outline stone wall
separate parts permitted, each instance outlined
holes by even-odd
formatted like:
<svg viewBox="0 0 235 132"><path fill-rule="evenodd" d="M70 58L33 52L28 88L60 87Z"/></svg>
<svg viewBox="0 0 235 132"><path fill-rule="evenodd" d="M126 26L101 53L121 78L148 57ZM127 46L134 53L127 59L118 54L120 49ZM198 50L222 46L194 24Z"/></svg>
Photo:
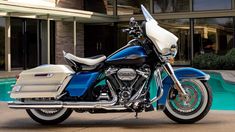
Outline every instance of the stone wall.
<svg viewBox="0 0 235 132"><path fill-rule="evenodd" d="M62 52L63 50L67 52L73 53L74 49L73 48L74 43L73 40L73 22L70 22L56 21L55 30L55 60L56 64L63 64L65 63ZM77 46L76 48L77 56L82 57L84 56L84 24L81 24L77 23ZM57 0L57 7L77 9L82 10L83 8L83 0Z"/></svg>

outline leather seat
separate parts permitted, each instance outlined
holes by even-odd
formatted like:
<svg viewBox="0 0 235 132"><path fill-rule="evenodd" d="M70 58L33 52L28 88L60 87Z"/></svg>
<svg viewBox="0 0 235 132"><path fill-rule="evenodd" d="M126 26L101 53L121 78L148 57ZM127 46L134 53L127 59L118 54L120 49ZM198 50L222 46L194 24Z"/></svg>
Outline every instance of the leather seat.
<svg viewBox="0 0 235 132"><path fill-rule="evenodd" d="M105 59L106 61L106 57L105 55L101 55L88 58L81 58L74 55L70 53L65 53L67 52L63 51L64 57L70 60L72 60L78 63L90 66L96 65L104 61Z"/></svg>

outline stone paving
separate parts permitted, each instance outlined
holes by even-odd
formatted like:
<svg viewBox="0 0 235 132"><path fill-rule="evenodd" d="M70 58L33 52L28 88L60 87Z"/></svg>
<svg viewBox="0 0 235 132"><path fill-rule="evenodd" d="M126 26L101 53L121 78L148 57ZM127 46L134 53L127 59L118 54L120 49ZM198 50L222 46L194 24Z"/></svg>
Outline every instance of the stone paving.
<svg viewBox="0 0 235 132"><path fill-rule="evenodd" d="M0 79L3 78L12 78L17 76L15 75L17 75L23 70L15 70L10 72L4 71L0 71Z"/></svg>
<svg viewBox="0 0 235 132"><path fill-rule="evenodd" d="M1 115L0 122L0 132L40 132L44 131L49 132L133 132L181 132L233 132L235 124L235 111L210 111L206 117L200 121L194 124L178 124L172 121L165 116L162 112L158 112L154 111L152 112L140 113L138 119L134 118L134 113L120 113L102 114L98 114L78 113L74 112L66 121L61 124L52 126L44 126L39 124L35 122L28 116L24 110L9 109L5 103L0 103L0 111Z"/></svg>
<svg viewBox="0 0 235 132"><path fill-rule="evenodd" d="M211 72L220 73L225 81L226 81L230 82L235 83L235 70L208 70L204 72Z"/></svg>

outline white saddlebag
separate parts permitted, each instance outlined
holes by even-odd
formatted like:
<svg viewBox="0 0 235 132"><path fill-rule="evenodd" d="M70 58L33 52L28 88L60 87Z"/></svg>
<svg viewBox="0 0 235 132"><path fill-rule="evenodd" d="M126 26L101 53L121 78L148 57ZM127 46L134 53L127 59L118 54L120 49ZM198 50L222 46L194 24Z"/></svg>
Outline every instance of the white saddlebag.
<svg viewBox="0 0 235 132"><path fill-rule="evenodd" d="M67 84L70 80L72 76L69 76L75 72L68 66L66 65L43 65L32 69L26 70L20 73L17 81L11 92L11 98L52 98L50 97L55 98L60 95L62 91L63 91Z"/></svg>

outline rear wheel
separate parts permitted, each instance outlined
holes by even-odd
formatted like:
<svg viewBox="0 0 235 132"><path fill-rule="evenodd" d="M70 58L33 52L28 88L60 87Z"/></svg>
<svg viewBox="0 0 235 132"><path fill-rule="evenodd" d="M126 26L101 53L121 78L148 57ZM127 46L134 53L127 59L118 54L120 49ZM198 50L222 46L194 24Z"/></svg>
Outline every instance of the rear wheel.
<svg viewBox="0 0 235 132"><path fill-rule="evenodd" d="M72 111L71 109L63 108L61 109L28 109L26 110L29 116L35 121L41 124L46 125L53 125L58 124L64 121L65 120L71 115Z"/></svg>
<svg viewBox="0 0 235 132"><path fill-rule="evenodd" d="M169 96L169 97L166 103L166 107L164 111L165 114L171 119L179 123L182 123L187 124L196 122L200 120L209 112L212 102L212 95L211 90L208 85L207 82L203 82L199 80L193 79L191 80L185 80L181 82L182 86L185 90L187 94L187 96L186 97L182 97L178 94L174 97ZM169 94L171 95L175 93L173 87Z"/></svg>

